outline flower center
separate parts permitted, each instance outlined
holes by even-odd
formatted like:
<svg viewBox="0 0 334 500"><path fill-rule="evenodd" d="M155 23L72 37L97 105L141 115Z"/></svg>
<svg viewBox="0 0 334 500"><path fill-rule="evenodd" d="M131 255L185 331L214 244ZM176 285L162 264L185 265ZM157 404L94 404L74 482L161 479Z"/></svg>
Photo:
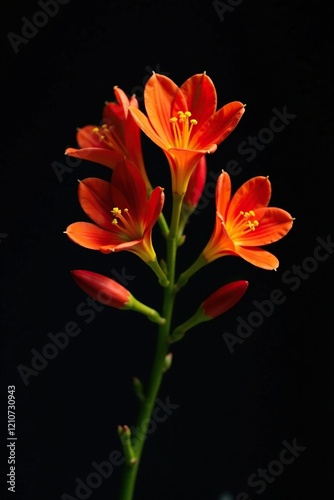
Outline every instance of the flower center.
<svg viewBox="0 0 334 500"><path fill-rule="evenodd" d="M175 141L175 146L178 148L186 149L188 145L191 133L194 125L197 125L198 121L194 119L190 119L191 115L191 111L178 111L177 116L170 118L171 123Z"/></svg>
<svg viewBox="0 0 334 500"><path fill-rule="evenodd" d="M124 208L123 211L118 207L114 207L111 211L113 218L111 222L115 228L121 231L125 237L125 240L129 241L135 239L136 239L140 236L138 230L138 224L136 224L132 218L128 208Z"/></svg>
<svg viewBox="0 0 334 500"><path fill-rule="evenodd" d="M253 210L247 211L240 211L238 215L235 219L233 223L233 240L239 237L243 237L247 233L251 231L255 231L259 225L259 221L255 218L256 216Z"/></svg>
<svg viewBox="0 0 334 500"><path fill-rule="evenodd" d="M93 127L92 132L97 135L100 142L105 146L114 150L118 151L123 155L124 146L118 135L115 131L115 126L111 125L103 124L101 127Z"/></svg>

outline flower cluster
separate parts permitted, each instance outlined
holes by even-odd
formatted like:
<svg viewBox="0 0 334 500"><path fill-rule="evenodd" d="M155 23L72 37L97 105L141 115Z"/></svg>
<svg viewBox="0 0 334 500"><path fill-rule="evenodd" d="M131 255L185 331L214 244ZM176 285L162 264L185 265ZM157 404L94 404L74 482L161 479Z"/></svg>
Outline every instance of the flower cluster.
<svg viewBox="0 0 334 500"><path fill-rule="evenodd" d="M110 182L92 177L79 181L78 196L81 207L90 221L73 222L64 231L72 241L83 247L106 254L122 251L133 252L152 269L163 287L170 287L174 294L187 283L188 279L202 267L223 256L237 256L262 269L277 269L279 262L275 256L260 247L277 241L287 234L293 223L291 215L283 209L268 206L271 196L271 184L267 176L259 176L248 180L232 195L231 180L227 172L222 171L216 185L216 218L212 234L198 258L175 280L175 260L177 247L184 242L186 223L196 208L204 189L207 173L207 153L213 153L235 128L244 114L245 106L239 101L230 102L217 110L217 94L214 84L206 73L193 75L179 87L168 77L154 73L147 82L144 93L145 112L140 110L136 96L129 97L118 86L114 87L115 101L105 103L101 125L85 125L77 133L78 148L67 148L65 154L99 163L111 169ZM165 194L163 186L152 187L143 157L141 139L142 132L164 152L170 170L173 206L170 224L166 222L163 213ZM113 307L129 309L134 299L126 289L120 293L122 286L110 279L89 271L73 271L76 283L97 300L101 291L109 297L107 303ZM186 323L186 330L204 320L218 316L238 302L246 290L249 283L242 281L226 284L203 302L197 314ZM158 222L167 241L174 241L169 247L167 263L157 258L152 239L152 229ZM180 336L180 328L170 335L171 342ZM157 313L152 315L159 323L163 318Z"/></svg>
<svg viewBox="0 0 334 500"><path fill-rule="evenodd" d="M257 176L247 181L233 193L230 176L222 170L217 180L215 201L216 211L212 233L199 256L178 277L176 264L178 248L185 243L187 223L193 215L205 189L208 165L207 159L237 126L245 111L245 106L239 101L231 102L218 109L215 86L206 73L193 75L179 87L166 76L154 73L147 82L144 92L145 111L141 111L135 96L128 98L123 90L114 86L115 102L105 103L101 125L85 125L77 133L77 148L67 148L65 154L99 163L110 169L110 180L91 177L81 180L78 186L78 198L84 214L88 219L69 224L65 231L68 238L80 246L106 254L123 251L131 252L153 271L163 289L163 301L160 312L137 300L127 288L114 280L93 271L80 269L71 271L77 285L95 300L113 308L139 313L158 325L157 346L149 380L145 386L137 376L133 378L133 387L141 406L136 427L142 431L135 440L128 425L119 425L118 432L123 448L125 466L119 500L133 500L137 471L154 406L164 373L171 367L172 359L171 346L182 339L188 331L200 324L221 316L237 304L245 294L249 285L247 280L239 280L225 283L198 304L193 314L176 326L173 314L175 300L183 295L180 291L192 276L205 266L224 256L238 257L263 270L276 270L279 264L277 257L261 247L280 240L292 228L293 218L286 210L269 206L271 195L271 184L267 176ZM144 160L141 141L142 132L163 151L170 174L171 193L165 192L164 186L152 186ZM166 250L165 255L157 257L152 232L156 225L160 227ZM163 213L166 196L170 196L171 205L170 222ZM154 178L159 178L159 172L155 172Z"/></svg>

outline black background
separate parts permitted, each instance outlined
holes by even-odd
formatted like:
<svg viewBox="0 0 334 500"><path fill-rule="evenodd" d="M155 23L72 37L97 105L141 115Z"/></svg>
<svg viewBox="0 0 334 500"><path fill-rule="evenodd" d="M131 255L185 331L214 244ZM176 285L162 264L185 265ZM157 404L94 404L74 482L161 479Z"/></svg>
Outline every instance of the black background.
<svg viewBox="0 0 334 500"><path fill-rule="evenodd" d="M84 161L58 179L52 164L65 164L64 149L75 145L75 128L91 123L99 123L104 101L113 99L113 85L117 85L130 95L135 89L140 100L143 85L152 70L166 74L179 85L189 76L206 71L216 85L219 107L233 99L247 103L246 112L237 128L209 159L209 171L218 172L231 160L238 161L242 172L232 178L234 189L254 175L269 175L273 186L272 205L287 209L296 219L292 232L269 249L281 260L278 272L267 272L237 259L220 259L197 274L179 296L174 324L187 318L210 292L231 279L249 279L249 288L243 300L224 316L193 331L180 343L173 346L173 365L164 380L159 397L180 406L147 439L134 500L241 500L240 492L248 493L249 499L292 500L321 498L330 484L332 445L332 289L333 255L323 250L324 261L314 260L317 238L327 239L333 232L332 187L332 96L333 73L332 6L312 1L240 1L220 16L211 1L105 1L83 2L71 0L15 52L7 36L9 32L21 35L25 17L30 20L41 9L37 2L1 3L2 104L0 229L2 393L1 434L1 497L22 500L60 500L65 492L75 498L76 477L85 481L93 469L92 463L107 460L111 451L119 449L117 424L134 425L138 405L131 386L134 374L146 381L154 354L156 328L139 315L106 308L86 317L77 312L86 298L70 277L70 269L85 268L114 278L125 273L130 291L139 299L159 309L161 292L151 271L129 252L107 256L78 247L62 234L67 225L83 218L76 194L77 179L95 175L108 179L110 172L101 166ZM50 340L47 334L61 332L71 320L78 324L81 332L25 385L16 367L31 367L32 348L40 352ZM223 332L236 333L238 315L246 320L255 308L253 301L265 301L276 288L286 299L231 353L224 342ZM187 229L187 242L179 250L178 272L193 261L206 242L213 228L214 204L211 196L207 208L193 218ZM307 448L259 495L248 483L248 477L278 459L286 441ZM16 495L6 491L7 457L6 386L16 385ZM275 109L285 109L294 117L252 160L237 147L269 125ZM154 183L164 185L168 194L169 174L163 154L143 136L146 166ZM92 500L116 499L122 468L116 467L112 475L89 495ZM303 266L300 282L283 280L285 275L291 278L293 266ZM156 249L163 257L164 247L156 231Z"/></svg>

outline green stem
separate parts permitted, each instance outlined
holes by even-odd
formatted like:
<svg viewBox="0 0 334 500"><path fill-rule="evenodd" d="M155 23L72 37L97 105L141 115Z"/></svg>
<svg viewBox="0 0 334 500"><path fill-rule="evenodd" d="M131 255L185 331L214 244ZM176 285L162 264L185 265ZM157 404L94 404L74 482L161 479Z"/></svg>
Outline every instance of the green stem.
<svg viewBox="0 0 334 500"><path fill-rule="evenodd" d="M200 255L197 259L187 270L180 274L179 278L176 284L176 289L177 291L185 285L191 276L192 276L203 267L208 264L208 263L201 254Z"/></svg>
<svg viewBox="0 0 334 500"><path fill-rule="evenodd" d="M141 404L136 426L139 431L134 444L134 450L136 462L132 464L128 462L124 465L124 471L120 493L119 500L133 500L136 482L145 440L149 423L153 412L155 403L162 381L165 368L165 360L170 347L170 343L169 339L171 331L173 310L175 297L175 273L177 246L177 234L180 217L180 213L183 197L175 194L173 198L173 210L170 230L167 237L167 264L169 284L164 289L163 307L162 316L166 319L165 323L159 326L157 345L154 361L144 400Z"/></svg>

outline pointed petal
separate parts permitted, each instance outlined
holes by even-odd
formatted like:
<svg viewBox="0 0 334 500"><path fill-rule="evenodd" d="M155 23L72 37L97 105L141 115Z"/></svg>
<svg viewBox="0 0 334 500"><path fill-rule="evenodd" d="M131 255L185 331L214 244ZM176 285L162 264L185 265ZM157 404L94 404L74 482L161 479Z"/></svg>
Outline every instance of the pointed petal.
<svg viewBox="0 0 334 500"><path fill-rule="evenodd" d="M110 183L98 178L87 178L79 183L78 190L78 195L80 204L85 213L98 225L106 229L111 230L113 225L111 223L113 218L111 211L113 207L110 192Z"/></svg>
<svg viewBox="0 0 334 500"><path fill-rule="evenodd" d="M252 264L258 267L268 270L275 270L279 267L279 262L277 258L272 254L260 248L256 247L249 248L237 246L236 249L237 254L242 258Z"/></svg>
<svg viewBox="0 0 334 500"><path fill-rule="evenodd" d="M268 208L257 209L255 216L259 222L259 226L253 231L248 231L243 238L239 237L237 243L235 240L235 244L240 245L251 246L264 245L276 242L285 236L290 230L293 224L293 219L288 212L280 208L268 207Z"/></svg>
<svg viewBox="0 0 334 500"><path fill-rule="evenodd" d="M126 250L135 252L134 248L135 249L138 244L139 247L142 242L142 239L137 239L139 240L135 240L119 242L117 245L109 244L101 246L99 249L102 253L108 254L112 252L126 251Z"/></svg>
<svg viewBox="0 0 334 500"><path fill-rule="evenodd" d="M131 213L132 218L138 219L146 205L148 200L146 186L144 181L139 171L131 162L123 159L115 168L112 176L111 191L113 203L120 208L128 208ZM124 206L124 199L126 199L126 206Z"/></svg>
<svg viewBox="0 0 334 500"><path fill-rule="evenodd" d="M243 184L235 193L232 198L227 214L227 218L230 222L239 215L240 211L245 211L254 210L254 211L260 207L267 207L271 196L271 184L268 177L258 176L250 179Z"/></svg>
<svg viewBox="0 0 334 500"><path fill-rule="evenodd" d="M230 202L231 196L231 190L232 190L230 177L228 173L224 171L218 178L216 188L216 207L217 211L221 216L224 222L226 222L228 210Z"/></svg>
<svg viewBox="0 0 334 500"><path fill-rule="evenodd" d="M144 99L146 112L150 122L158 135L167 142L170 142L170 138L172 137L170 119L172 115L172 104L176 94L179 90L179 87L169 78L163 75L154 73L146 83L144 93Z"/></svg>
<svg viewBox="0 0 334 500"><path fill-rule="evenodd" d="M121 234L116 231L113 233L104 229L100 228L94 224L86 222L77 222L68 226L65 232L72 241L85 248L96 250L100 250L102 246L110 249L108 253L115 247L125 241L120 239Z"/></svg>
<svg viewBox="0 0 334 500"><path fill-rule="evenodd" d="M150 231L156 222L162 210L164 203L165 197L163 189L160 187L156 187L152 192L145 211L144 216L145 233L148 231Z"/></svg>
<svg viewBox="0 0 334 500"><path fill-rule="evenodd" d="M120 154L110 149L106 149L93 147L86 148L80 149L71 148L67 148L64 153L69 156L74 157L93 162L103 165L109 168L113 169L116 164L121 160Z"/></svg>
<svg viewBox="0 0 334 500"><path fill-rule="evenodd" d="M181 85L180 90L186 103L186 109L182 108L182 103L178 103L178 98L176 97L173 104L173 114L179 110L186 111L190 111L192 114L192 118L196 119L198 123L196 127L200 128L216 111L217 103L217 96L214 84L210 78L204 73L200 74L196 74L189 78Z"/></svg>
<svg viewBox="0 0 334 500"><path fill-rule="evenodd" d="M240 102L236 101L225 105L221 108L198 129L193 133L190 142L189 147L193 149L207 149L210 145L219 144L232 132L239 122L244 113L245 109L244 105Z"/></svg>
<svg viewBox="0 0 334 500"><path fill-rule="evenodd" d="M140 128L153 142L163 149L169 148L173 146L173 141L172 143L171 138L166 136L165 131L162 137L157 133L144 113L138 109L131 106L129 106L129 111Z"/></svg>
<svg viewBox="0 0 334 500"><path fill-rule="evenodd" d="M122 130L128 114L129 99L123 90L116 86L114 88L114 93L116 98L116 102L107 102L103 110L103 123L114 126L117 133L122 135Z"/></svg>

